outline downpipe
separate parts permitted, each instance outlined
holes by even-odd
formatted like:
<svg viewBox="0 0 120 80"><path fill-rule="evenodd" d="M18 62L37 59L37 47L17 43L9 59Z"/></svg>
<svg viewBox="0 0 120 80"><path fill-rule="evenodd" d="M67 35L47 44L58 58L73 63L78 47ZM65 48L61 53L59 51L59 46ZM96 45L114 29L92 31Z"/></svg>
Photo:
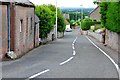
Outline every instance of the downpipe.
<svg viewBox="0 0 120 80"><path fill-rule="evenodd" d="M7 9L8 13L7 12L8 20L8 51L6 55L8 55L6 56L12 59L16 59L17 58L16 54L12 51L10 49L10 34L11 36L10 31L10 7L11 3L7 5Z"/></svg>

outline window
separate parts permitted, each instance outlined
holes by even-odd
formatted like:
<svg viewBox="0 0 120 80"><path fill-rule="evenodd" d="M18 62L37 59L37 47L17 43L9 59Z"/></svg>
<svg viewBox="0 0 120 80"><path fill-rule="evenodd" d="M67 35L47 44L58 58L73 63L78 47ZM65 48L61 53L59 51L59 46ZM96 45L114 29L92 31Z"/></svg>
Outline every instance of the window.
<svg viewBox="0 0 120 80"><path fill-rule="evenodd" d="M28 18L26 18L26 36L28 33Z"/></svg>
<svg viewBox="0 0 120 80"><path fill-rule="evenodd" d="M22 28L23 20L21 18L20 23L20 32L22 32Z"/></svg>
<svg viewBox="0 0 120 80"><path fill-rule="evenodd" d="M32 17L31 19L31 32L32 30Z"/></svg>

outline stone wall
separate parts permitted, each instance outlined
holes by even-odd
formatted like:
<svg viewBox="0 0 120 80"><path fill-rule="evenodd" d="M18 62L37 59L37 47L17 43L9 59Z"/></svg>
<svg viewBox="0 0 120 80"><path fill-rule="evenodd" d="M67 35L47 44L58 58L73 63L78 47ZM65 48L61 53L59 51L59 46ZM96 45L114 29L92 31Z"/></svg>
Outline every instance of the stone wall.
<svg viewBox="0 0 120 80"><path fill-rule="evenodd" d="M58 32L57 35L58 38L60 38L64 37L64 32Z"/></svg>
<svg viewBox="0 0 120 80"><path fill-rule="evenodd" d="M107 30L106 30L105 43L107 46L111 47L111 49L113 49L117 51L119 51L120 47L119 49L120 43L120 34ZM88 35L93 37L98 40L98 41L103 42L103 39L102 34L100 34L90 31L88 31Z"/></svg>
<svg viewBox="0 0 120 80"><path fill-rule="evenodd" d="M55 31L54 33L55 29L54 31L55 27L52 31L51 29L51 32L48 34L47 41L53 41L53 37L55 40Z"/></svg>
<svg viewBox="0 0 120 80"><path fill-rule="evenodd" d="M88 31L88 35L93 37L98 40L98 41L103 42L103 39L102 34L97 33L90 31Z"/></svg>
<svg viewBox="0 0 120 80"><path fill-rule="evenodd" d="M120 34L113 32L112 32L108 30L106 30L106 38L105 43L113 49L118 51L119 44L118 46L119 43L119 41L118 37L120 37Z"/></svg>
<svg viewBox="0 0 120 80"><path fill-rule="evenodd" d="M36 47L39 46L39 22L36 26L36 33L35 37L36 35L35 40L35 45Z"/></svg>

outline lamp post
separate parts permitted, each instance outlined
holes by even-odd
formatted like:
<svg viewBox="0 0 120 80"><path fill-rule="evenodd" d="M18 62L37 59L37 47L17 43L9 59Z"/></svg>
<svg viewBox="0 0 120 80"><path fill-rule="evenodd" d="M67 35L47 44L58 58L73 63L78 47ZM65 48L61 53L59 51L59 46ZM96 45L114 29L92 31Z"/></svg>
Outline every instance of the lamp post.
<svg viewBox="0 0 120 80"><path fill-rule="evenodd" d="M83 15L82 5L83 6L81 3L80 7L81 5L81 20L84 18L82 17ZM82 24L80 21L80 27L81 29L81 24Z"/></svg>
<svg viewBox="0 0 120 80"><path fill-rule="evenodd" d="M81 7L81 21L83 18L83 7L82 6L84 5L80 5Z"/></svg>
<svg viewBox="0 0 120 80"><path fill-rule="evenodd" d="M78 11L76 11L76 22L78 19L78 15L77 17Z"/></svg>
<svg viewBox="0 0 120 80"><path fill-rule="evenodd" d="M55 30L56 34L56 40L57 38L57 0L56 1L56 32Z"/></svg>

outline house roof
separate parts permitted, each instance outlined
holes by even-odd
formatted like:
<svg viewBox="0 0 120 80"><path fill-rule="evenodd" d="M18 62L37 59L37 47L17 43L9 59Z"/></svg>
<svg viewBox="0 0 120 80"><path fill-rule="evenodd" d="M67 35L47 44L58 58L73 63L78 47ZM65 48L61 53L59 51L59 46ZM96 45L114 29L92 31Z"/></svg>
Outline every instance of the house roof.
<svg viewBox="0 0 120 80"><path fill-rule="evenodd" d="M9 3L12 2L10 3L20 4L27 5L34 6L34 4L28 0L0 0L0 2L5 3Z"/></svg>
<svg viewBox="0 0 120 80"><path fill-rule="evenodd" d="M88 14L90 15L95 11L97 11L95 10L99 8L99 6L98 6Z"/></svg>

